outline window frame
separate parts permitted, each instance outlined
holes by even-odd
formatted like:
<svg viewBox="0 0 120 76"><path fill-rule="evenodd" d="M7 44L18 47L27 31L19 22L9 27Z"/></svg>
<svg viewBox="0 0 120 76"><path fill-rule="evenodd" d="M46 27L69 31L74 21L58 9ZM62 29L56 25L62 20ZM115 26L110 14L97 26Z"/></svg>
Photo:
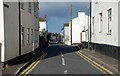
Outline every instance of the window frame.
<svg viewBox="0 0 120 76"><path fill-rule="evenodd" d="M27 44L30 44L30 28L27 28Z"/></svg>
<svg viewBox="0 0 120 76"><path fill-rule="evenodd" d="M107 35L111 35L111 32L110 23L112 20L112 8L109 8L107 11ZM111 14L110 12L111 10Z"/></svg>
<svg viewBox="0 0 120 76"><path fill-rule="evenodd" d="M34 38L33 34L33 32L34 34L33 29L31 29L31 43L34 43L33 37Z"/></svg>
<svg viewBox="0 0 120 76"><path fill-rule="evenodd" d="M102 27L103 19L103 13L101 11L99 14L99 33L103 32L102 31Z"/></svg>
<svg viewBox="0 0 120 76"><path fill-rule="evenodd" d="M32 7L32 2L29 0L28 5L28 12L31 13L32 13L32 9L31 5Z"/></svg>
<svg viewBox="0 0 120 76"><path fill-rule="evenodd" d="M25 45L24 39L25 33L24 27L21 27L21 45Z"/></svg>
<svg viewBox="0 0 120 76"><path fill-rule="evenodd" d="M96 18L92 17L92 34L94 34L94 22L95 24L94 19Z"/></svg>

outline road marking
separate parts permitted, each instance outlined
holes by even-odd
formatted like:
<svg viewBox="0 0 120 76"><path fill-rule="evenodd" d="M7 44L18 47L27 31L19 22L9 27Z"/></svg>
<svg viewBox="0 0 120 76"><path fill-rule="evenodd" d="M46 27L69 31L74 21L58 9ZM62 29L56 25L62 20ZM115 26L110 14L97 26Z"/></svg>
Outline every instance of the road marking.
<svg viewBox="0 0 120 76"><path fill-rule="evenodd" d="M38 64L38 60L41 61L47 54L44 55L44 54L37 59L35 62L34 62L27 69L25 69L25 71L23 71L19 76L22 76L23 74L25 76L24 74L28 74L32 68L34 69L33 67L35 67L36 64ZM41 57L42 57L42 58ZM40 58L41 58L41 59ZM39 60L40 59L40 60Z"/></svg>
<svg viewBox="0 0 120 76"><path fill-rule="evenodd" d="M64 74L67 74L67 70L66 71L65 69Z"/></svg>
<svg viewBox="0 0 120 76"><path fill-rule="evenodd" d="M107 74L107 73L95 65L82 56L78 53L76 53L89 63L100 71L105 74Z"/></svg>
<svg viewBox="0 0 120 76"><path fill-rule="evenodd" d="M62 58L62 65L65 65L65 60L66 59Z"/></svg>
<svg viewBox="0 0 120 76"><path fill-rule="evenodd" d="M61 53L61 57L63 57L62 51Z"/></svg>
<svg viewBox="0 0 120 76"><path fill-rule="evenodd" d="M41 56L35 61L28 67L26 68L28 69L26 69L22 72L20 76L30 69L36 62L36 61L40 59L44 54Z"/></svg>
<svg viewBox="0 0 120 76"><path fill-rule="evenodd" d="M80 52L82 52L81 50Z"/></svg>
<svg viewBox="0 0 120 76"><path fill-rule="evenodd" d="M85 58L93 63L98 66L102 69L109 73L110 74L116 76L116 75L109 70L97 63L91 59L84 55L78 51L79 54Z"/></svg>
<svg viewBox="0 0 120 76"><path fill-rule="evenodd" d="M80 54L92 62L100 67L106 71L111 74L113 74L113 73L104 67L94 61L86 56L79 52Z"/></svg>
<svg viewBox="0 0 120 76"><path fill-rule="evenodd" d="M28 72L26 72L25 76L26 75L36 67L37 65L47 54L46 54L38 61L37 62Z"/></svg>

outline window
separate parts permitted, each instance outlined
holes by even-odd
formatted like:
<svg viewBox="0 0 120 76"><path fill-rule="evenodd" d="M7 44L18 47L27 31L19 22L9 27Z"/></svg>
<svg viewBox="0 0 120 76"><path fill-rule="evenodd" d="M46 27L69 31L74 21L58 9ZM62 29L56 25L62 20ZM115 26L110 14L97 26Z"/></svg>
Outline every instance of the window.
<svg viewBox="0 0 120 76"><path fill-rule="evenodd" d="M108 13L109 21L113 20L112 19L111 14L112 16L112 10L110 9L109 8Z"/></svg>
<svg viewBox="0 0 120 76"><path fill-rule="evenodd" d="M30 28L28 28L27 31L27 44L31 43L30 42Z"/></svg>
<svg viewBox="0 0 120 76"><path fill-rule="evenodd" d="M38 18L38 14L39 8L38 9L39 4L37 2L36 4L36 18Z"/></svg>
<svg viewBox="0 0 120 76"><path fill-rule="evenodd" d="M102 13L99 13L99 32L102 32Z"/></svg>
<svg viewBox="0 0 120 76"><path fill-rule="evenodd" d="M33 29L31 29L31 43L33 43Z"/></svg>
<svg viewBox="0 0 120 76"><path fill-rule="evenodd" d="M37 43L38 41L38 34L39 32L36 28L34 31L34 43Z"/></svg>
<svg viewBox="0 0 120 76"><path fill-rule="evenodd" d="M21 9L24 9L24 2L21 0L20 5Z"/></svg>
<svg viewBox="0 0 120 76"><path fill-rule="evenodd" d="M36 18L36 2L34 2L34 15Z"/></svg>
<svg viewBox="0 0 120 76"><path fill-rule="evenodd" d="M112 20L112 10L111 7L108 11L108 34L111 34L110 23Z"/></svg>
<svg viewBox="0 0 120 76"><path fill-rule="evenodd" d="M34 2L34 15L37 19L38 17L38 9L39 11L38 7L38 3Z"/></svg>
<svg viewBox="0 0 120 76"><path fill-rule="evenodd" d="M28 12L31 13L31 2L29 0L28 5Z"/></svg>
<svg viewBox="0 0 120 76"><path fill-rule="evenodd" d="M92 34L94 34L94 17L92 17Z"/></svg>
<svg viewBox="0 0 120 76"><path fill-rule="evenodd" d="M22 27L21 30L21 45L24 45L24 27Z"/></svg>

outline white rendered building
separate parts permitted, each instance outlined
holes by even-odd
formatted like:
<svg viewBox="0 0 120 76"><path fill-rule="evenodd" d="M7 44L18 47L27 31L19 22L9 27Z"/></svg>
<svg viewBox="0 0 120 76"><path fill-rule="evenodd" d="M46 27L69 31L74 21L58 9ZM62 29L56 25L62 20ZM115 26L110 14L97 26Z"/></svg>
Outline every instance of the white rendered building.
<svg viewBox="0 0 120 76"><path fill-rule="evenodd" d="M119 31L120 27L120 7L119 9L120 5L120 2L107 2L107 0L106 0L102 2L98 1L96 2L92 1L92 23L91 21L92 25L92 42L93 46L92 44L93 49L100 52L115 58L118 58L118 55L120 51L120 29Z"/></svg>
<svg viewBox="0 0 120 76"><path fill-rule="evenodd" d="M46 15L44 15L44 19L40 17L39 18L39 29L40 35L42 31L47 31L47 20Z"/></svg>
<svg viewBox="0 0 120 76"><path fill-rule="evenodd" d="M78 12L78 17L73 19L72 22L72 44L80 44L82 39L81 38L80 33L84 30L84 26L86 26L86 17L85 12ZM71 45L71 22L69 22L69 29L70 27L69 32L69 42Z"/></svg>
<svg viewBox="0 0 120 76"><path fill-rule="evenodd" d="M69 45L69 23L64 23L64 43L67 45Z"/></svg>

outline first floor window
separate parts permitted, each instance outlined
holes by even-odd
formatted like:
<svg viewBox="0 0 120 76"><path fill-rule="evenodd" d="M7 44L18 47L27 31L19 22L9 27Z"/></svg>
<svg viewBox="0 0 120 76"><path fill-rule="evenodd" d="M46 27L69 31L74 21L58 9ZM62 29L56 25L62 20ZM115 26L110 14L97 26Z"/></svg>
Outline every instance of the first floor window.
<svg viewBox="0 0 120 76"><path fill-rule="evenodd" d="M108 9L108 32L110 35L111 31L110 27L110 23L112 20L112 15L111 17L112 13L112 9L110 9L112 8Z"/></svg>
<svg viewBox="0 0 120 76"><path fill-rule="evenodd" d="M28 4L28 12L31 13L31 1L29 1Z"/></svg>
<svg viewBox="0 0 120 76"><path fill-rule="evenodd" d="M27 31L27 44L31 43L30 42L30 28L28 28Z"/></svg>
<svg viewBox="0 0 120 76"><path fill-rule="evenodd" d="M23 0L21 0L20 5L21 9L24 9L24 4Z"/></svg>

